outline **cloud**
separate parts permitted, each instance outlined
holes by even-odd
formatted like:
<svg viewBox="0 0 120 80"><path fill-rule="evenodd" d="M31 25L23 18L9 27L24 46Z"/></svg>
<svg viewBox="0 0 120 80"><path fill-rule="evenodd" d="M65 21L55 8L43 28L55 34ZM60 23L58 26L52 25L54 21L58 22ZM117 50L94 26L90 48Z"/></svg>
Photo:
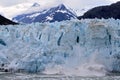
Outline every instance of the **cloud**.
<svg viewBox="0 0 120 80"><path fill-rule="evenodd" d="M4 7L8 6L6 7L10 6L23 3L29 3L38 2L42 5L47 5L55 3L61 3L62 2L69 6L76 7L80 7L91 6L95 6L109 4L109 3L118 1L120 0L0 0L0 6L4 6Z"/></svg>
<svg viewBox="0 0 120 80"><path fill-rule="evenodd" d="M46 5L50 3L55 3L53 2L58 3L63 2L70 5L75 5L73 6L77 5L81 6L90 5L95 5L96 3L96 5L108 3L106 2L114 1L112 2L117 1L119 0L0 0L0 5L3 6L10 6L22 3L24 3L28 2L26 3L31 2L29 3L34 2L39 2L41 4L46 4Z"/></svg>
<svg viewBox="0 0 120 80"><path fill-rule="evenodd" d="M115 2L120 0L0 0L0 14L5 14L5 16L10 17L14 16L15 14L20 13L20 12L25 10L27 9L35 2L39 3L41 6L41 7L52 6L50 5L54 6L57 5L61 3L63 3L74 10L76 10L87 9L87 10L94 7L103 5L110 4L114 2ZM30 5L27 5L28 4Z"/></svg>
<svg viewBox="0 0 120 80"><path fill-rule="evenodd" d="M0 5L5 7L6 6L10 6L22 3L26 2L28 0L0 0Z"/></svg>
<svg viewBox="0 0 120 80"><path fill-rule="evenodd" d="M60 1L58 0L0 0L0 6L2 6L6 7L15 5L23 3L30 3L39 2L41 4L47 4L45 5L49 4L47 5Z"/></svg>
<svg viewBox="0 0 120 80"><path fill-rule="evenodd" d="M120 0L110 0L108 1L115 2L120 1Z"/></svg>
<svg viewBox="0 0 120 80"><path fill-rule="evenodd" d="M83 7L81 8L86 7L92 7L96 6L109 4L111 2L108 0L72 0L74 1L67 0L63 0L61 1L69 6L71 6L76 8L80 8Z"/></svg>

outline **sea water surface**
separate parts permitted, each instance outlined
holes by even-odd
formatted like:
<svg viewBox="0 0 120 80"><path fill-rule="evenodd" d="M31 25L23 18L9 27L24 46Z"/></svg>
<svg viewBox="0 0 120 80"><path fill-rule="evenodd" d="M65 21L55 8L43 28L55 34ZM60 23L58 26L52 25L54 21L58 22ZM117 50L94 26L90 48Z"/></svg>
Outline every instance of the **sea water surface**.
<svg viewBox="0 0 120 80"><path fill-rule="evenodd" d="M20 73L0 73L0 80L120 80L120 76L108 76L96 77L98 76L89 77L75 76L71 76L59 75L55 74L57 75L52 75L38 74L34 74Z"/></svg>

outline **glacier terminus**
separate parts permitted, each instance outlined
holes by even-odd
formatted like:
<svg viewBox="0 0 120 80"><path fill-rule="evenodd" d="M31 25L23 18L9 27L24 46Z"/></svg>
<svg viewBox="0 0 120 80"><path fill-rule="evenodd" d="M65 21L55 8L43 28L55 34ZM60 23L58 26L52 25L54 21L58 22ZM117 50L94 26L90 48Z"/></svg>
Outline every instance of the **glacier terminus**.
<svg viewBox="0 0 120 80"><path fill-rule="evenodd" d="M11 25L6 25L8 26L2 25L0 27L0 64L1 68L5 68L9 71L22 71L34 73L35 72L47 74L56 74L77 75L105 75L110 72L120 72L120 20L110 19L85 19L78 21L80 20L72 19L74 20L58 22L51 23L45 22L47 23L33 23L29 24ZM87 74L90 73L91 71L91 74Z"/></svg>

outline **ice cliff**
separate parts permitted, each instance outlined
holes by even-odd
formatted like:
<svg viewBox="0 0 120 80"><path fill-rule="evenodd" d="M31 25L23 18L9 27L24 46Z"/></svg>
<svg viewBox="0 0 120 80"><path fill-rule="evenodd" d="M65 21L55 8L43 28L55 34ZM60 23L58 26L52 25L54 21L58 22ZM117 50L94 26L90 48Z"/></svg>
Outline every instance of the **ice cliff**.
<svg viewBox="0 0 120 80"><path fill-rule="evenodd" d="M93 72L93 74L99 73L101 74L105 73L109 71L119 71L120 73L120 20L108 19L107 20L101 19L93 19L91 20L88 19L84 20L79 20L81 21L75 20L67 21L51 23L36 23L24 25L18 25L0 26L0 63L2 67L4 66L10 69L19 70L23 70L29 72L38 72L48 74L46 73L55 74L59 73L62 74L72 74L79 75L88 73Z"/></svg>

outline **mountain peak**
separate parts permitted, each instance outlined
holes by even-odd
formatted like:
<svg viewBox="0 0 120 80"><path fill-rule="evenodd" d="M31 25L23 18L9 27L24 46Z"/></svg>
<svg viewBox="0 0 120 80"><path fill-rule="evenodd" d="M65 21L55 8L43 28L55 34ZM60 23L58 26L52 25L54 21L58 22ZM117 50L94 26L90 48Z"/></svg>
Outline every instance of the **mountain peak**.
<svg viewBox="0 0 120 80"><path fill-rule="evenodd" d="M23 14L17 16L12 19L22 23L26 23L39 22L53 22L57 21L60 22L58 21L69 20L77 17L76 16L76 15L64 6L64 4L61 4L55 7L52 7L46 10L47 9L45 9L41 11L39 10L33 13Z"/></svg>
<svg viewBox="0 0 120 80"><path fill-rule="evenodd" d="M40 4L36 2L31 6L34 7L39 7L40 5Z"/></svg>
<svg viewBox="0 0 120 80"><path fill-rule="evenodd" d="M57 8L62 9L66 9L65 5L63 4L61 4L57 6L59 7Z"/></svg>

